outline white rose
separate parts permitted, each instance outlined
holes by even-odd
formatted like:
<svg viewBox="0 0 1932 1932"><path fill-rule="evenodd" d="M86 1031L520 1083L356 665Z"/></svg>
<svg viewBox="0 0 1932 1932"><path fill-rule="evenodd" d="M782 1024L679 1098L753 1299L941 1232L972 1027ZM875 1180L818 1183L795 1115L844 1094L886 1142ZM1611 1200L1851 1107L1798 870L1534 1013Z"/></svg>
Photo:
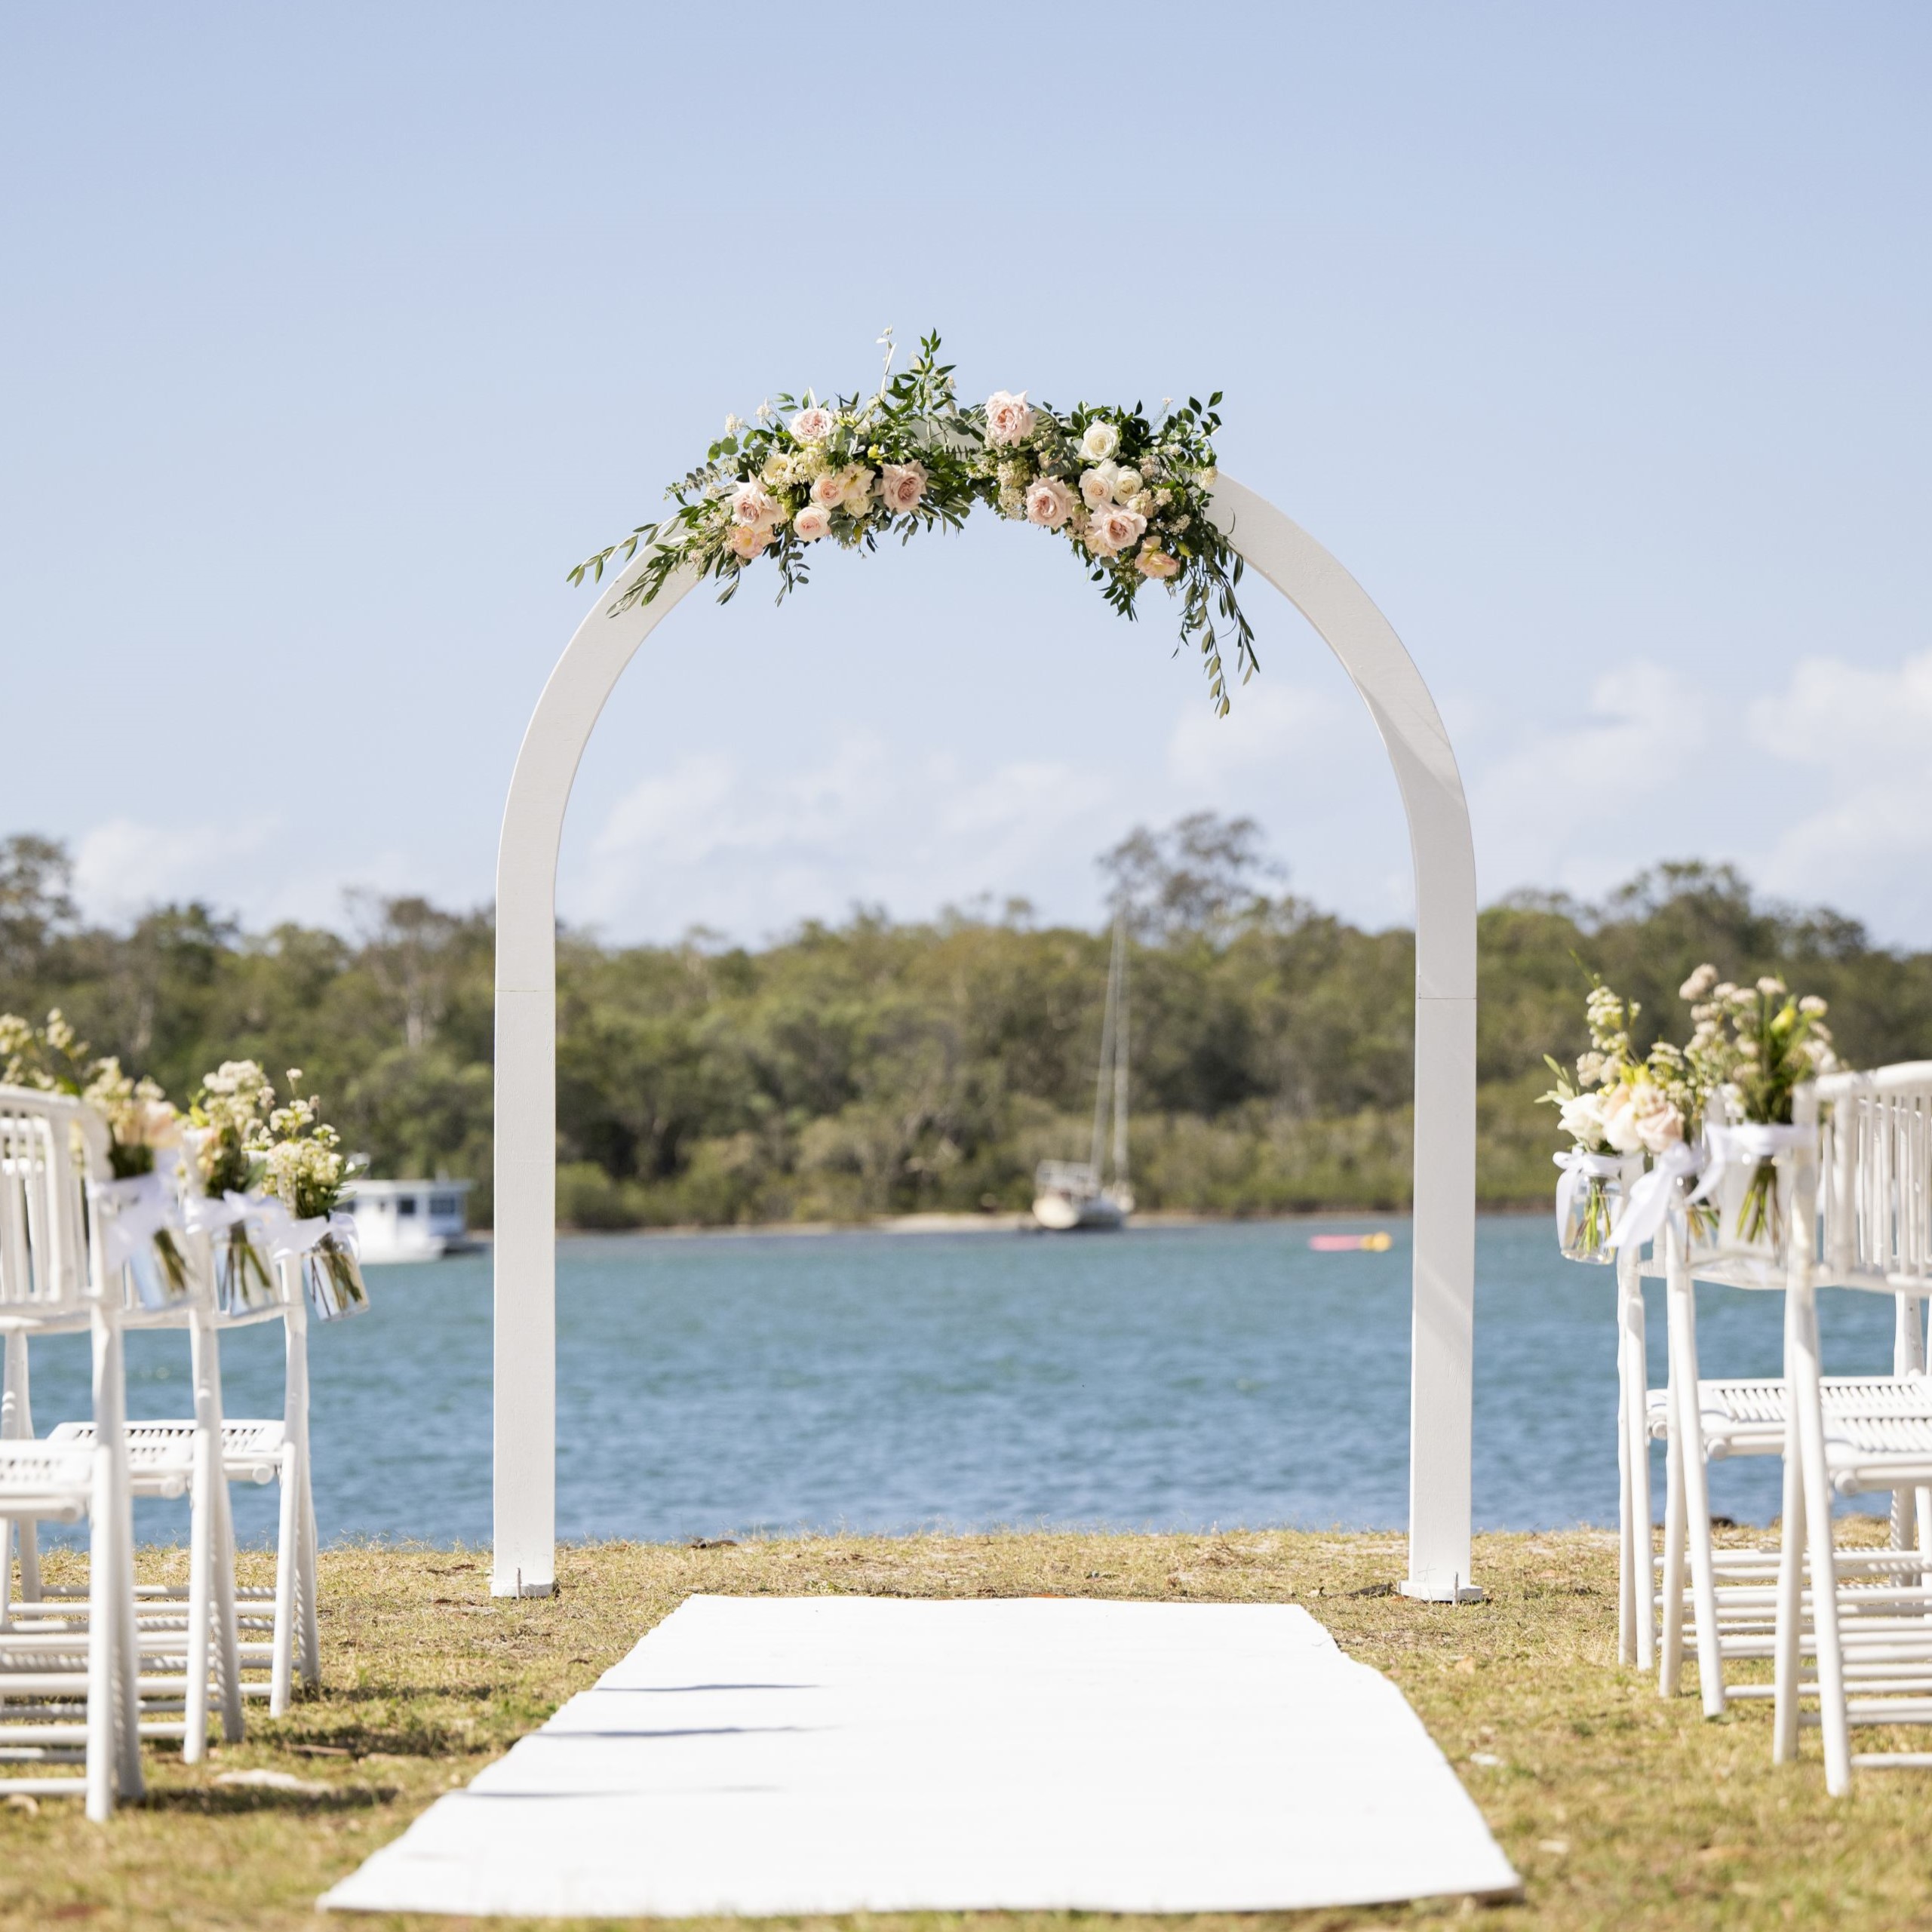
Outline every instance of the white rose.
<svg viewBox="0 0 1932 1932"><path fill-rule="evenodd" d="M1090 463L1101 463L1112 457L1118 449L1120 434L1116 425L1098 420L1090 423L1083 435L1080 447L1083 455Z"/></svg>
<svg viewBox="0 0 1932 1932"><path fill-rule="evenodd" d="M831 511L815 503L800 510L794 518L792 526L794 533L801 542L818 541L829 533L831 527Z"/></svg>
<svg viewBox="0 0 1932 1932"><path fill-rule="evenodd" d="M988 441L997 445L1015 445L1031 432L1036 421L1036 412L1027 404L1024 391L1015 395L1004 391L994 392L988 399L986 407Z"/></svg>
<svg viewBox="0 0 1932 1932"><path fill-rule="evenodd" d="M733 521L741 527L756 527L768 525L782 516L782 505L760 483L754 481L742 483L732 496L731 507Z"/></svg>
<svg viewBox="0 0 1932 1932"><path fill-rule="evenodd" d="M1089 509L1098 509L1113 501L1115 481L1119 473L1117 466L1110 461L1104 461L1082 474L1080 487L1082 496Z"/></svg>
<svg viewBox="0 0 1932 1932"><path fill-rule="evenodd" d="M736 525L730 532L726 542L731 551L742 560L748 561L761 554L772 540L774 532L770 525Z"/></svg>
<svg viewBox="0 0 1932 1932"><path fill-rule="evenodd" d="M1132 499L1143 490L1144 480L1140 472L1131 466L1118 468L1114 479L1113 496L1115 502L1124 505L1131 504Z"/></svg>
<svg viewBox="0 0 1932 1932"><path fill-rule="evenodd" d="M1586 1092L1563 1103L1559 1111L1559 1128L1586 1149L1594 1149L1604 1139L1604 1116L1602 1096L1595 1092Z"/></svg>
<svg viewBox="0 0 1932 1932"><path fill-rule="evenodd" d="M800 410L793 417L790 426L793 436L801 443L822 443L831 435L835 425L832 412L822 406L813 404Z"/></svg>
<svg viewBox="0 0 1932 1932"><path fill-rule="evenodd" d="M1096 508L1090 518L1087 541L1090 548L1113 556L1136 544L1146 530L1146 520L1135 512L1117 505Z"/></svg>
<svg viewBox="0 0 1932 1932"><path fill-rule="evenodd" d="M1073 494L1064 483L1057 479L1040 479L1025 493L1025 512L1027 521L1045 529L1056 530L1066 523L1075 505Z"/></svg>
<svg viewBox="0 0 1932 1932"><path fill-rule="evenodd" d="M905 464L889 464L884 466L880 475L883 499L891 514L903 514L917 509L930 480L923 465L916 461Z"/></svg>

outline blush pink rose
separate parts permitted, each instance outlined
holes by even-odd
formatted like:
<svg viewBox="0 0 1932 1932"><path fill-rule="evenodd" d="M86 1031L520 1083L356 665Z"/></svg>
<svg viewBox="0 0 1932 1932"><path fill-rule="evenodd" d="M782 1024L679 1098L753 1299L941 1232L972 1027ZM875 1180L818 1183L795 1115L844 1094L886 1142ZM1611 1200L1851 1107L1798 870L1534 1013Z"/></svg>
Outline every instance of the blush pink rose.
<svg viewBox="0 0 1932 1932"><path fill-rule="evenodd" d="M813 404L800 410L794 416L789 426L794 438L803 443L822 442L829 437L835 425L832 412L822 406Z"/></svg>
<svg viewBox="0 0 1932 1932"><path fill-rule="evenodd" d="M774 532L769 525L738 525L732 530L727 539L728 547L739 559L748 561L761 554L772 540Z"/></svg>
<svg viewBox="0 0 1932 1932"><path fill-rule="evenodd" d="M929 484L929 475L923 465L915 461L906 464L886 464L881 471L881 495L889 511L896 515L916 510Z"/></svg>
<svg viewBox="0 0 1932 1932"><path fill-rule="evenodd" d="M740 527L756 527L766 526L777 520L782 512L778 501L759 483L754 481L742 483L730 499L733 521Z"/></svg>
<svg viewBox="0 0 1932 1932"><path fill-rule="evenodd" d="M1141 549L1136 558L1137 568L1144 574L1158 579L1170 579L1179 573L1182 567L1179 559L1166 551L1150 546Z"/></svg>
<svg viewBox="0 0 1932 1932"><path fill-rule="evenodd" d="M1066 523L1074 507L1074 496L1064 483L1057 479L1041 479L1031 486L1025 496L1025 514L1028 521L1049 530L1057 530Z"/></svg>
<svg viewBox="0 0 1932 1932"><path fill-rule="evenodd" d="M792 529L800 540L808 542L819 540L829 533L831 527L831 511L815 504L800 510L793 520Z"/></svg>
<svg viewBox="0 0 1932 1932"><path fill-rule="evenodd" d="M1003 391L993 393L986 405L988 441L999 446L1018 444L1031 432L1036 422L1036 412L1027 404L1024 391L1017 395Z"/></svg>
<svg viewBox="0 0 1932 1932"><path fill-rule="evenodd" d="M1138 542L1147 528L1145 518L1136 512L1117 505L1095 508L1090 517L1086 541L1090 548L1108 555L1117 555Z"/></svg>
<svg viewBox="0 0 1932 1932"><path fill-rule="evenodd" d="M845 483L843 474L827 474L819 478L812 484L809 493L812 503L828 509L837 507L845 495Z"/></svg>

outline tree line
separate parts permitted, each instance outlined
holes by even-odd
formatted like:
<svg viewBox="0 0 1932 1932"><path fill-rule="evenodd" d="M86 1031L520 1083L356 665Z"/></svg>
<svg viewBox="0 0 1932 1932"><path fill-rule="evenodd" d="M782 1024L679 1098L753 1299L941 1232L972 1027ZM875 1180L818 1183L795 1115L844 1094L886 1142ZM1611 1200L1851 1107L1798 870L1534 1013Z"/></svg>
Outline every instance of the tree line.
<svg viewBox="0 0 1932 1932"><path fill-rule="evenodd" d="M903 923L865 908L748 948L697 933L679 944L616 946L567 929L559 938L559 1216L577 1227L712 1224L1024 1207L1038 1160L1085 1153L1106 978L1108 932L1038 924L1023 901ZM1133 1184L1143 1206L1232 1214L1405 1206L1411 1153L1412 934L1364 930L1285 892L1253 822L1197 814L1162 832L1137 831L1099 862L1129 923ZM161 906L116 928L88 921L75 904L69 855L57 842L24 834L0 841L0 1009L38 1018L58 1006L90 1043L185 1100L207 1070L228 1057L295 1067L376 1175L471 1178L478 1221L488 1221L491 1147L493 929L488 910L449 911L418 897L352 897L342 931L287 923L255 933L201 902ZM1548 1082L1543 1055L1571 1058L1586 1045L1582 1005L1590 970L1643 1004L1639 1040L1684 1029L1677 986L1703 960L1734 979L1773 970L1829 1000L1841 1056L1854 1065L1932 1055L1932 954L1886 950L1841 914L1768 903L1728 866L1661 865L1596 903L1521 893L1484 911L1479 929L1479 1194L1491 1206L1546 1200L1554 1122L1534 1101Z"/></svg>

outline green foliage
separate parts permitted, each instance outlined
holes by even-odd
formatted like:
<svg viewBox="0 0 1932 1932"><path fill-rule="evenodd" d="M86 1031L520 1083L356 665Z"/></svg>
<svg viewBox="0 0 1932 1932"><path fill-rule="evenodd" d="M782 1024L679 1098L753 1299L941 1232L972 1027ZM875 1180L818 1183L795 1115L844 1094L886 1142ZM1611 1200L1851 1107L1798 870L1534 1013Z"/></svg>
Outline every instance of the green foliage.
<svg viewBox="0 0 1932 1932"><path fill-rule="evenodd" d="M558 1199L563 1219L580 1226L712 1224L1025 1206L1038 1160L1080 1155L1086 1143L1107 965L1106 933L1035 926L1021 902L905 925L862 911L837 926L811 923L757 952L706 942L613 948L567 932L559 953ZM1160 834L1135 832L1102 862L1130 911L1134 1183L1147 1207L1239 1213L1405 1204L1410 1159L1414 944L1406 931L1365 932L1292 897L1278 896L1255 827L1196 817ZM0 1009L38 1018L57 1005L93 1046L183 1099L223 1059L301 1067L351 1150L370 1154L375 1173L471 1177L479 1220L490 1212L493 935L488 913L452 914L416 898L358 901L349 935L289 925L253 935L197 905L161 908L118 932L86 926L71 906L65 854L44 840L0 842ZM1685 1031L1679 985L1705 959L1743 985L1777 971L1829 999L1840 1057L1854 1066L1932 1054L1932 954L1884 951L1836 914L1767 907L1730 870L1675 865L1645 874L1599 906L1519 897L1482 915L1479 1191L1489 1205L1546 1200L1554 1124L1534 1106L1544 1053L1568 1063L1586 1046L1583 961L1641 1003L1639 1052L1656 1031Z"/></svg>

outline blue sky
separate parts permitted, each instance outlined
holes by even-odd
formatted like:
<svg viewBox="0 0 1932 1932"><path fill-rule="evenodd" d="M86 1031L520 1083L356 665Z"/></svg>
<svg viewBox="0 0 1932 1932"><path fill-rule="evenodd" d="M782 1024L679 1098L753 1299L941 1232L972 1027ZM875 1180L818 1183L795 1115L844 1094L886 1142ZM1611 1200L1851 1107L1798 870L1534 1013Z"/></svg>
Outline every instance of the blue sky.
<svg viewBox="0 0 1932 1932"><path fill-rule="evenodd" d="M1439 696L1470 791L1485 896L1526 884L1596 892L1660 857L1733 858L1771 891L1856 912L1884 939L1932 944L1932 636L1927 616L1929 17L1918 7L1135 7L797 12L569 5L0 9L0 621L8 714L0 826L66 838L97 914L193 894L260 920L339 919L346 886L487 898L503 788L531 703L586 601L566 567L645 516L721 423L778 389L869 382L880 326L942 328L969 395L1007 386L1061 402L1226 390L1223 462L1332 548L1391 616ZM1408 917L1407 852L1392 782L1365 715L1316 638L1264 585L1250 596L1265 670L1218 726L1158 594L1124 627L1052 539L993 523L870 558L831 557L783 610L755 583L724 610L693 597L632 665L584 762L565 841L561 909L616 938L671 935L699 921L748 939L862 899L911 916L982 892L1027 895L1050 917L1097 917L1093 855L1132 826L1206 806L1258 817L1300 891L1375 923Z"/></svg>

